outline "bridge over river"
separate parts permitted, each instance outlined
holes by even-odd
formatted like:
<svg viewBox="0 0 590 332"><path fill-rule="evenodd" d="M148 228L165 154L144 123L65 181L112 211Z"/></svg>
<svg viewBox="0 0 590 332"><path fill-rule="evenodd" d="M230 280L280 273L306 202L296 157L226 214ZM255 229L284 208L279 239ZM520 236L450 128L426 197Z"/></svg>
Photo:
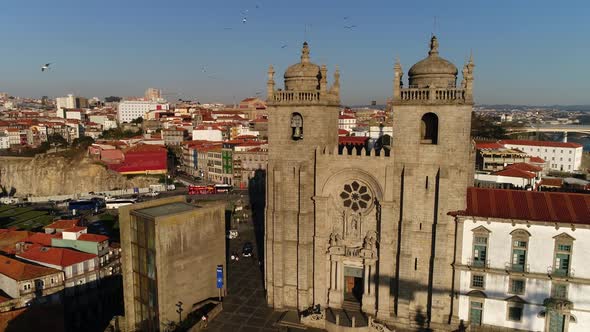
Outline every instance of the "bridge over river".
<svg viewBox="0 0 590 332"><path fill-rule="evenodd" d="M564 137L563 141L567 143L567 137L568 133L577 133L590 135L590 125L541 125L537 126L531 127L526 127L510 128L506 131L511 134L525 133L540 132L563 133Z"/></svg>

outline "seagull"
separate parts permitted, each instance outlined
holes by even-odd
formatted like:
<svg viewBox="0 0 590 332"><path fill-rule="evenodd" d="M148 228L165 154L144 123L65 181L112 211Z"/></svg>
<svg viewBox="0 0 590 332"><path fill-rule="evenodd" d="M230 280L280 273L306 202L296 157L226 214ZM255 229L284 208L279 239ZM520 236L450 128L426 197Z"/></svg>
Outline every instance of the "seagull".
<svg viewBox="0 0 590 332"><path fill-rule="evenodd" d="M283 49L287 47L289 45L285 44L281 46L281 49Z"/></svg>
<svg viewBox="0 0 590 332"><path fill-rule="evenodd" d="M47 63L43 65L42 64L41 71L44 72L45 70L49 70L50 69L49 65L50 67L51 63Z"/></svg>
<svg viewBox="0 0 590 332"><path fill-rule="evenodd" d="M247 19L245 16L242 20L242 23L245 23L243 24L247 23Z"/></svg>
<svg viewBox="0 0 590 332"><path fill-rule="evenodd" d="M350 29L351 30L357 27L355 26L357 25L353 25L349 26L344 26L345 29Z"/></svg>

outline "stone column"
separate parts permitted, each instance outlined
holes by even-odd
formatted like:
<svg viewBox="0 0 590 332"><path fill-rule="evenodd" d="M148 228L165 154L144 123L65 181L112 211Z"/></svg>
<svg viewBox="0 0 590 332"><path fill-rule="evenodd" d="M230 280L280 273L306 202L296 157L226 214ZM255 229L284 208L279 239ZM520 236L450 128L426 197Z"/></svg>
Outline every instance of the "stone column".
<svg viewBox="0 0 590 332"><path fill-rule="evenodd" d="M365 290L363 294L362 305L362 311L366 313L371 315L375 315L376 311L376 300L374 284L375 265L375 261L365 261L365 273L364 278L365 286Z"/></svg>
<svg viewBox="0 0 590 332"><path fill-rule="evenodd" d="M313 288L313 303L325 306L329 303L327 297L329 289L334 288L334 280L328 279L327 270L330 269L330 274L335 273L335 264L329 255L330 263L328 267L325 254L328 249L328 240L327 235L329 232L326 228L327 221L329 220L328 205L328 197L315 196L313 199L315 206L315 230L313 240L313 259L314 273L312 282Z"/></svg>
<svg viewBox="0 0 590 332"><path fill-rule="evenodd" d="M333 277L334 279L334 284L330 286L329 295L329 301L328 305L333 308L341 308L342 304L343 297L343 293L342 282L343 278L342 273L343 273L342 262L338 261L335 256L331 256L333 260L332 263L335 268Z"/></svg>

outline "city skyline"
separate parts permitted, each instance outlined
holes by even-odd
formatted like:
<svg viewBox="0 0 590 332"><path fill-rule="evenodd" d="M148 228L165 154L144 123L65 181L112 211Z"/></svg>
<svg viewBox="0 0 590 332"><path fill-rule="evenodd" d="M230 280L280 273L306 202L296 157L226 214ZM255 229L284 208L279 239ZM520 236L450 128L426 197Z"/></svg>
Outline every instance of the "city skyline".
<svg viewBox="0 0 590 332"><path fill-rule="evenodd" d="M161 87L166 98L195 98L203 102L236 102L247 96L265 96L266 72L269 64L274 65L280 87L284 70L299 57L301 45L305 39L310 43L311 58L314 63L327 65L330 73L337 65L341 70L342 100L343 104L369 104L373 99L382 105L391 95L394 60L399 57L405 75L415 60L426 57L430 35L434 32L439 38L441 55L461 68L472 51L475 59L475 92L478 104L523 104L542 105L590 103L585 91L585 56L590 49L583 41L590 25L583 16L585 3L579 1L571 2L568 8L544 1L513 4L507 1L491 4L462 2L451 5L429 2L426 9L415 4L374 1L370 6L352 1L326 2L318 5L311 1L299 2L300 6L267 1L208 3L192 3L185 1L162 4L151 1L127 1L124 8L112 1L76 8L71 1L54 1L51 6L28 1L6 5L2 19L6 28L0 32L7 46L0 68L0 91L19 96L60 96L70 93L90 97L142 95L147 87ZM41 72L40 66L52 62L51 70Z"/></svg>

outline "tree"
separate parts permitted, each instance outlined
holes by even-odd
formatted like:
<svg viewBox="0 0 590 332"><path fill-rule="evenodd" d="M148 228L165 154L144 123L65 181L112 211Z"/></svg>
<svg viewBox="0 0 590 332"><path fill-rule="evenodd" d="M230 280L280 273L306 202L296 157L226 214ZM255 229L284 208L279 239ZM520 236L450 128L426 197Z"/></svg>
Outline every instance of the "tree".
<svg viewBox="0 0 590 332"><path fill-rule="evenodd" d="M478 138L501 139L508 138L506 128L501 125L496 124L493 120L484 117L478 114L479 113L472 112L471 137Z"/></svg>
<svg viewBox="0 0 590 332"><path fill-rule="evenodd" d="M105 102L120 102L122 98L120 97L114 96L110 96L105 98Z"/></svg>
<svg viewBox="0 0 590 332"><path fill-rule="evenodd" d="M86 150L91 145L95 142L93 138L88 136L82 136L82 137L74 139L72 143L72 147L78 149L82 150Z"/></svg>
<svg viewBox="0 0 590 332"><path fill-rule="evenodd" d="M61 134L57 133L52 133L54 134L49 135L47 139L48 143L51 145L58 147L67 147L68 143L67 141Z"/></svg>
<svg viewBox="0 0 590 332"><path fill-rule="evenodd" d="M137 118L132 120L131 123L134 124L139 124L143 122L143 117L139 117Z"/></svg>

